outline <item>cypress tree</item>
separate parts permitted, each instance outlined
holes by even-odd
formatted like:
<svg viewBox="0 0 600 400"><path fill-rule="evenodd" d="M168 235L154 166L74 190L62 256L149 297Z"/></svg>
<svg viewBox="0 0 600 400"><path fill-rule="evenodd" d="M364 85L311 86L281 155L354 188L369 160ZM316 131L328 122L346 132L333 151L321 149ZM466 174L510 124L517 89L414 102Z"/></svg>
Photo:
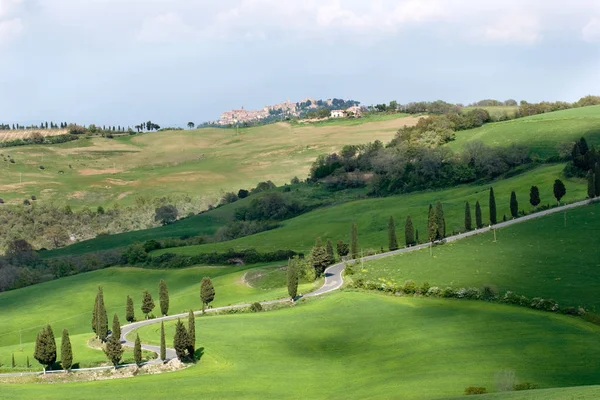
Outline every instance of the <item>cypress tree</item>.
<svg viewBox="0 0 600 400"><path fill-rule="evenodd" d="M438 229L437 239L442 239L446 237L446 234L445 221L442 203L439 200L436 204L436 208L435 213L436 222Z"/></svg>
<svg viewBox="0 0 600 400"><path fill-rule="evenodd" d="M479 201L478 202L477 200L475 209L476 219L476 227L477 229L481 229L483 226L482 218L482 214L481 207Z"/></svg>
<svg viewBox="0 0 600 400"><path fill-rule="evenodd" d="M121 331L120 322L118 318L118 315L115 313L113 317L112 327L112 331L111 335L115 337L120 340L121 335Z"/></svg>
<svg viewBox="0 0 600 400"><path fill-rule="evenodd" d="M92 329L97 336L98 317L98 313L99 297L100 287L99 290L96 296L93 310L92 323Z"/></svg>
<svg viewBox="0 0 600 400"><path fill-rule="evenodd" d="M600 164L596 163L595 166L594 174L595 182L595 195L596 197L600 196Z"/></svg>
<svg viewBox="0 0 600 400"><path fill-rule="evenodd" d="M513 191L511 192L510 203L510 209L512 218L517 218L518 216L518 202L515 191Z"/></svg>
<svg viewBox="0 0 600 400"><path fill-rule="evenodd" d="M564 183L560 180L556 179L553 187L554 195L557 201L558 205L560 205L560 201L562 197L566 194L566 189Z"/></svg>
<svg viewBox="0 0 600 400"><path fill-rule="evenodd" d="M535 207L541 203L539 189L537 186L532 186L530 190L530 204L534 207Z"/></svg>
<svg viewBox="0 0 600 400"><path fill-rule="evenodd" d="M72 365L73 358L72 353L72 347L70 342L70 338L67 330L63 329L62 333L61 346L61 363L63 370L67 371L71 369Z"/></svg>
<svg viewBox="0 0 600 400"><path fill-rule="evenodd" d="M38 333L36 340L36 344L35 348L34 357L38 362L44 366L44 371L49 368L55 363L56 359L56 345L53 333L49 324L47 327L42 329L42 331Z"/></svg>
<svg viewBox="0 0 600 400"><path fill-rule="evenodd" d="M142 312L146 315L146 319L148 319L148 314L154 309L155 305L151 295L146 289L143 294L142 306L141 307Z"/></svg>
<svg viewBox="0 0 600 400"><path fill-rule="evenodd" d="M159 283L159 298L161 313L164 316L168 315L169 303L169 299L168 288L166 282L162 278Z"/></svg>
<svg viewBox="0 0 600 400"><path fill-rule="evenodd" d="M212 282L209 277L204 277L201 282L201 291L200 295L203 306L203 313L206 307L209 303L213 301L215 296L215 291Z"/></svg>
<svg viewBox="0 0 600 400"><path fill-rule="evenodd" d="M188 320L188 351L191 357L193 357L195 352L196 345L195 320L195 316L192 310L189 311Z"/></svg>
<svg viewBox="0 0 600 400"><path fill-rule="evenodd" d="M596 195L595 180L595 176L594 171L590 169L587 174L587 190L588 198L594 198Z"/></svg>
<svg viewBox="0 0 600 400"><path fill-rule="evenodd" d="M311 262L315 270L316 276L321 276L324 272L324 271L329 265L327 251L322 245L321 239L317 238L314 246L311 252Z"/></svg>
<svg viewBox="0 0 600 400"><path fill-rule="evenodd" d="M327 240L326 248L327 258L327 264L329 265L333 265L335 262L335 257L333 248L331 240Z"/></svg>
<svg viewBox="0 0 600 400"><path fill-rule="evenodd" d="M26 361L26 366L28 369L32 367L31 366L29 359L29 356L27 356Z"/></svg>
<svg viewBox="0 0 600 400"><path fill-rule="evenodd" d="M164 322L161 321L161 331L160 354L160 358L163 362L166 361L166 344L165 339Z"/></svg>
<svg viewBox="0 0 600 400"><path fill-rule="evenodd" d="M288 262L287 275L287 282L288 294L292 300L292 301L296 298L297 294L298 286L298 271L296 265L298 264L294 262Z"/></svg>
<svg viewBox="0 0 600 400"><path fill-rule="evenodd" d="M437 238L438 232L438 227L436 221L436 217L435 212L432 205L430 204L429 208L428 223L428 238L430 242L432 242Z"/></svg>
<svg viewBox="0 0 600 400"><path fill-rule="evenodd" d="M127 297L126 306L126 320L131 323L131 322L135 321L134 310L134 306L132 298L128 295Z"/></svg>
<svg viewBox="0 0 600 400"><path fill-rule="evenodd" d="M15 356L14 358L14 353L12 353L12 364L11 362L12 368L15 368L16 367Z"/></svg>
<svg viewBox="0 0 600 400"><path fill-rule="evenodd" d="M417 228L415 231L415 244L419 244L419 231Z"/></svg>
<svg viewBox="0 0 600 400"><path fill-rule="evenodd" d="M138 366L141 365L142 361L142 353L141 342L138 334L137 333L136 338L134 345L133 353L134 357L134 361Z"/></svg>
<svg viewBox="0 0 600 400"><path fill-rule="evenodd" d="M472 230L472 226L471 213L470 205L468 201L465 204L465 212L464 223L465 229L467 232Z"/></svg>
<svg viewBox="0 0 600 400"><path fill-rule="evenodd" d="M121 345L120 339L116 338L115 336L111 336L107 342L105 346L104 351L108 359L113 365L116 368L121 360L123 352L122 343Z"/></svg>
<svg viewBox="0 0 600 400"><path fill-rule="evenodd" d="M98 297L97 318L96 332L97 336L100 340L105 341L108 331L108 320L107 313L104 302L103 297L103 291L101 287L99 287Z"/></svg>
<svg viewBox="0 0 600 400"><path fill-rule="evenodd" d="M493 189L493 187L490 187L489 198L489 203L490 223L491 225L495 225L497 222L497 217L496 204L495 197Z"/></svg>
<svg viewBox="0 0 600 400"><path fill-rule="evenodd" d="M397 238L395 230L395 225L394 220L392 216L390 216L388 224L388 246L390 251L393 251L398 249L398 245Z"/></svg>
<svg viewBox="0 0 600 400"><path fill-rule="evenodd" d="M353 223L351 229L351 254L353 259L357 259L359 255L358 250L358 236L356 223Z"/></svg>
<svg viewBox="0 0 600 400"><path fill-rule="evenodd" d="M416 244L416 243L418 239L418 230L417 232L417 236L415 239L415 233L411 217L407 216L405 224L405 242L407 247Z"/></svg>
<svg viewBox="0 0 600 400"><path fill-rule="evenodd" d="M181 320L178 320L176 327L173 345L176 352L177 357L181 362L185 359L189 341L188 337L187 332Z"/></svg>

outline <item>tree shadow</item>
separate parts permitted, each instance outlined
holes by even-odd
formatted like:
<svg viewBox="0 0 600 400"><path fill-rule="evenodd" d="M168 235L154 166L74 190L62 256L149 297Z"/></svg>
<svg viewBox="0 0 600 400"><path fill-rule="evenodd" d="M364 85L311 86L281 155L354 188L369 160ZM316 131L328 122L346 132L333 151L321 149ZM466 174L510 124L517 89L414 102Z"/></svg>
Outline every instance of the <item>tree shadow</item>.
<svg viewBox="0 0 600 400"><path fill-rule="evenodd" d="M201 360L201 359L204 354L205 347L201 347L197 349L196 349L193 356L193 360L191 360L195 363Z"/></svg>

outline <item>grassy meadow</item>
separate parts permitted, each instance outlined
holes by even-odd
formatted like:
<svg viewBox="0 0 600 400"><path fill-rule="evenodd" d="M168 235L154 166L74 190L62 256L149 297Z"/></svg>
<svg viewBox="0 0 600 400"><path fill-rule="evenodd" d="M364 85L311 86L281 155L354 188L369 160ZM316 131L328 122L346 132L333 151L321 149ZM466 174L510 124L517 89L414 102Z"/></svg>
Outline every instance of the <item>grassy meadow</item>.
<svg viewBox="0 0 600 400"><path fill-rule="evenodd" d="M283 221L281 228L225 242L158 250L152 253L158 255L166 252L189 255L231 249L255 248L261 250L291 249L298 251L310 251L317 236L335 241L341 239L349 243L351 223L356 222L358 228L359 246L363 249L379 250L382 246L387 249L387 228L389 216L393 216L397 226L396 232L400 243L404 243L404 225L406 217L410 214L414 225L420 232L420 239L425 240L428 205L439 200L443 202L446 221L447 233L464 230L464 203L469 200L474 215L475 201L480 200L484 221L489 221L488 200L489 185L464 185L457 187L438 191L422 192L390 197L361 200L349 202L332 207L318 209L292 219ZM556 204L552 194L554 180L562 176L563 164L540 166L526 173L491 183L495 191L499 220L505 215L510 215L509 204L511 190L516 191L520 209L530 212L532 208L529 203L529 190L532 185L537 185L540 190L542 204ZM570 202L586 198L586 184L582 179L564 180L568 192L562 201Z"/></svg>
<svg viewBox="0 0 600 400"><path fill-rule="evenodd" d="M271 180L280 186L295 176L305 178L311 165L319 154L340 150L345 144L359 144L378 139L385 142L390 141L401 126L415 124L418 118L398 115L392 119L355 120L351 123L338 123L320 126L305 126L280 123L251 128L227 129L208 128L192 130L159 132L141 135L107 138L83 138L77 141L57 145L16 147L0 149L0 195L9 204L19 204L26 198L35 195L39 201L69 204L74 207L122 204L132 204L138 196L154 198L169 195L184 195L204 199L207 204L214 204L223 192L254 187L259 181ZM8 156L15 160L14 164L9 162Z"/></svg>
<svg viewBox="0 0 600 400"><path fill-rule="evenodd" d="M487 233L435 247L431 258L428 249L367 262L351 278L355 280L374 281L401 284L410 279L420 284L426 281L432 286L461 288L491 286L503 293L507 290L532 298L539 297L556 300L561 306L581 306L596 312L600 312L600 300L597 295L598 283L600 279L600 261L598 257L600 216L600 204L596 203L567 211L567 227L564 226L564 213L558 213L497 230L497 242L493 242L493 233Z"/></svg>
<svg viewBox="0 0 600 400"><path fill-rule="evenodd" d="M600 106L585 107L559 111L502 122L487 124L479 128L456 132L456 140L447 144L451 149L459 151L468 141L478 140L490 146L506 146L513 144L528 145L532 154L545 158L558 155L558 146L565 142L573 142L583 136L587 139L590 144L600 145Z"/></svg>
<svg viewBox="0 0 600 400"><path fill-rule="evenodd" d="M257 399L272 398L375 398L432 399L461 396L466 386L484 386L490 391L496 391L497 374L507 370L513 371L520 382L532 382L542 387L583 385L598 382L600 373L595 367L600 356L600 329L578 319L513 307L476 302L392 297L356 292L341 292L289 309L263 313L196 318L197 346L203 347L204 355L197 365L180 372L109 381L53 385L51 391L47 385L0 385L3 394L13 399L72 397L87 399L118 397L125 391L135 391L136 396L151 399L164 397L165 384L172 389L171 396L184 397L201 392L206 397ZM138 330L144 342L157 343L160 326L156 324ZM165 325L168 336L173 333L173 322Z"/></svg>

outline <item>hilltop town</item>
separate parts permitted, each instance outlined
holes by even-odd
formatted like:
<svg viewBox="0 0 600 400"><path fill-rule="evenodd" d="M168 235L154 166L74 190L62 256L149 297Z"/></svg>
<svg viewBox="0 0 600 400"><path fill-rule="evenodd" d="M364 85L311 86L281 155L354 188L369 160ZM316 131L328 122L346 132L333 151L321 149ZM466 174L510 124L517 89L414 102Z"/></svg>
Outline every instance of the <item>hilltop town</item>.
<svg viewBox="0 0 600 400"><path fill-rule="evenodd" d="M266 122L294 118L301 118L307 116L309 113L321 110L325 111L321 115L337 118L348 116L361 116L363 109L358 101L337 99L318 100L311 98L307 98L302 101L296 102L287 101L273 105L269 105L257 110L249 110L242 108L223 112L218 120L208 123L212 125L227 126L237 124L244 124L262 122Z"/></svg>

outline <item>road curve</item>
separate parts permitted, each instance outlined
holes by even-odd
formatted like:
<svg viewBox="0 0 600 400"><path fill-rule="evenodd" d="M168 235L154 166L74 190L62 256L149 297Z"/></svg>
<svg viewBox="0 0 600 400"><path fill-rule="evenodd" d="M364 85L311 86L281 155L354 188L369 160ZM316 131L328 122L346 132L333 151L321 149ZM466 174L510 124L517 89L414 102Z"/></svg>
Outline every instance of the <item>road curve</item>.
<svg viewBox="0 0 600 400"><path fill-rule="evenodd" d="M426 243L370 256L367 256L357 260L351 260L332 265L324 271L325 279L324 284L318 289L312 292L305 294L300 297L312 297L322 295L336 290L342 287L343 283L343 278L342 273L345 267L346 263L351 264L357 262L373 260L424 249L430 246L430 243ZM515 219L467 232L445 238L439 243L444 243L451 242L486 232L541 217L597 202L600 198L594 198L542 211ZM121 327L121 342L127 346L133 347L134 343L127 339L127 335L137 328L159 322L182 318L187 318L188 313L173 315L147 320L144 320L125 325ZM206 312L215 312L232 309L249 307L251 304L240 304L236 305L220 307L207 309ZM158 358L152 362L157 363L165 361L176 357L175 349L170 348L166 348L166 360L161 360ZM143 349L160 354L160 348L157 346L142 344ZM290 302L288 298L261 302L261 304L266 305L279 303ZM201 314L203 311L195 311L194 314Z"/></svg>

